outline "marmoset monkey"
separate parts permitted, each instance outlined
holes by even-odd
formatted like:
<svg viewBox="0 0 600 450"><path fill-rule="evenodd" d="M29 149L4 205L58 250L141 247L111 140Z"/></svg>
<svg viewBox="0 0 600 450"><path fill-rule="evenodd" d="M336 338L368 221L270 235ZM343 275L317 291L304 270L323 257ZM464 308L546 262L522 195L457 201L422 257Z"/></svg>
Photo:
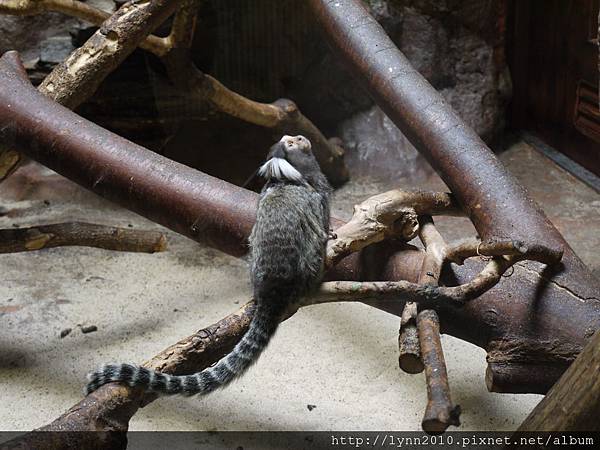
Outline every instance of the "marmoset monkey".
<svg viewBox="0 0 600 450"><path fill-rule="evenodd" d="M312 152L310 141L302 136L285 136L271 148L267 160L258 172L267 181L260 194L256 222L249 237L250 249L250 271L256 305L249 329L233 350L214 366L194 374L177 376L161 373L142 367L126 364L105 365L88 375L87 394L110 382L122 382L164 395L182 394L188 396L199 394L204 395L224 386L245 372L258 358L266 347L277 328L282 317L288 309L319 286L323 274L326 242L329 234L329 201L331 189Z"/></svg>

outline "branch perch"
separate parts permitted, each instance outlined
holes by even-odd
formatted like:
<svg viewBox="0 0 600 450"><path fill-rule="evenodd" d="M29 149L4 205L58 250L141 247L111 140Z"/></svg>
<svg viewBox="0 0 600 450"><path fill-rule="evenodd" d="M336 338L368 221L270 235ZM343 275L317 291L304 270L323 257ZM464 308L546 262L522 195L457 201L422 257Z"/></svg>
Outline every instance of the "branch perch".
<svg viewBox="0 0 600 450"><path fill-rule="evenodd" d="M156 28L174 12L183 0L151 0L143 2L132 1L124 5L111 16L104 12L77 1L57 0L36 1L30 0L9 0L1 5L0 12L27 14L32 13L39 8L43 11L60 9L67 13L76 12L98 23L101 18L107 18L85 44L76 50L62 63L56 66L37 89L49 98L71 109L75 108L87 100L96 90L104 79ZM14 149L0 145L0 182L9 176L16 168L21 160L21 154ZM157 44L156 39L150 40L150 45Z"/></svg>
<svg viewBox="0 0 600 450"><path fill-rule="evenodd" d="M41 92L66 107L73 109L93 95L100 84L146 37L150 33L168 18L181 4L183 0L151 0L143 2L132 1L125 4L109 17L83 46L74 51L64 62L56 66L49 76L38 86Z"/></svg>
<svg viewBox="0 0 600 450"><path fill-rule="evenodd" d="M252 124L270 129L277 134L302 134L311 141L315 156L322 170L333 185L339 185L348 180L348 172L343 162L344 150L336 143L334 139L328 140L314 124L302 114L294 102L287 99L280 99L272 103L262 103L251 100L230 90L216 79L200 71L193 63L187 51L177 51L173 51L164 57L170 77L178 88L194 101L202 103L207 102L216 110Z"/></svg>
<svg viewBox="0 0 600 450"><path fill-rule="evenodd" d="M437 313L432 310L424 310L418 314L417 320L421 350L426 372L428 401L422 424L423 430L431 434L439 434L444 432L450 425L459 426L460 406L452 404L445 361L441 344L439 328L439 319Z"/></svg>
<svg viewBox="0 0 600 450"><path fill-rule="evenodd" d="M418 231L418 223L417 219L419 215L438 215L459 216L463 214L452 194L434 192L393 190L373 196L354 207L354 212L351 220L336 230L337 238L328 242L327 249L327 266L332 267L349 254L359 251L371 244L383 241L387 237L398 237L406 241L413 239Z"/></svg>
<svg viewBox="0 0 600 450"><path fill-rule="evenodd" d="M85 246L117 251L154 253L164 251L167 244L166 237L163 233L155 231L144 231L78 222L47 225L16 229L0 229L0 253L8 253L29 251L64 246Z"/></svg>
<svg viewBox="0 0 600 450"><path fill-rule="evenodd" d="M304 305L351 301L377 302L392 301L411 301L433 307L437 307L444 303L460 306L480 296L498 283L505 272L518 261L529 260L548 263L548 254L556 255L553 263L560 262L561 253L539 246L540 253L529 251L520 257L496 257L489 262L479 274L467 283L455 287L425 285L406 281L370 281L366 282L350 281L335 281L323 283L315 295L305 300Z"/></svg>
<svg viewBox="0 0 600 450"><path fill-rule="evenodd" d="M170 34L165 38L150 36L144 39L132 39L136 29L126 23L145 19L129 18L131 12L125 11L126 26L122 27L117 20L127 5L123 6L112 16L101 10L77 1L64 0L14 1L0 7L0 13L29 15L47 11L56 11L85 20L102 27L82 48L77 50L51 73L40 86L40 91L62 104L73 109L92 95L106 75L120 64L124 58L118 57L119 52L127 56L138 45L163 59L174 82L197 102L207 102L216 110L253 124L270 129L279 134L303 134L310 140L320 166L333 185L339 185L348 180L348 172L343 161L344 151L334 139L328 140L314 124L301 113L293 100L281 99L269 104L252 101L230 90L214 78L198 70L182 51L189 49L192 43L199 0L184 1L174 19ZM19 154L13 151L0 157L0 181L10 175L18 162ZM74 72L91 73L86 82L79 81L80 75L72 76ZM95 75L94 71L107 71L103 74ZM99 61L90 65L87 59ZM84 98L70 98L76 95L80 97L79 90ZM71 90L60 84L67 83ZM61 79L66 73L67 79ZM114 48L107 45L107 40Z"/></svg>
<svg viewBox="0 0 600 450"><path fill-rule="evenodd" d="M0 128L5 127L28 155L98 193L197 240L204 241L237 257L246 251L245 241L254 220L256 195L161 157L103 130L42 97L20 76L16 56L10 52L0 59L0 76L6 89L0 91ZM540 310L540 324L559 318L564 321L565 329L538 327L539 339L554 337L558 343L569 342L573 344L569 354L559 356L551 349L543 349L535 355L541 363L559 363L565 368L571 355L576 353L587 326L594 326L597 309L594 302L574 301L572 297L580 285L571 284L569 294L550 283L543 296L536 299L544 305ZM497 336L510 338L521 329L529 330L527 323L520 322L518 312L505 307L508 297L501 289L461 308L452 310L452 334L485 347L491 329ZM373 275L385 279L414 278L411 267L422 262L422 254L416 249L387 253L379 248L377 255L389 256ZM350 256L332 270L338 279L350 280L363 274L362 258ZM527 297L537 284L517 273L507 283ZM498 317L516 325L516 329L501 321L489 322L486 315L481 313L481 309L495 308ZM462 268L452 268L452 274L459 280L467 280L472 273L473 265ZM404 303L395 297L396 303L401 310ZM397 313L393 305L384 309ZM97 167L107 168L98 174ZM28 108L20 105L36 105ZM428 132L435 134L434 127ZM581 269L583 279L586 272ZM511 304L517 303L513 297Z"/></svg>
<svg viewBox="0 0 600 450"><path fill-rule="evenodd" d="M110 13L77 0L5 0L0 6L0 14L17 15L28 16L40 14L46 12L56 12L85 21L93 25L100 26L111 17ZM174 47L176 42L180 42L186 32L184 27L176 26L174 20L173 29L169 36L163 38L153 35L149 35L139 43L139 47L152 53L159 57L163 57Z"/></svg>
<svg viewBox="0 0 600 450"><path fill-rule="evenodd" d="M446 365L440 335L439 318L437 312L431 309L419 311L417 318L417 328L426 378L428 401L422 422L423 431L433 434L439 434L444 432L450 425L459 426L460 407L452 402ZM426 253L419 277L419 283L434 286L438 285L445 258L446 243L434 224L431 216L421 216L420 221L419 236L426 249Z"/></svg>
<svg viewBox="0 0 600 450"><path fill-rule="evenodd" d="M252 316L252 302L249 302L236 313L228 316L212 326L204 329L168 348L143 365L166 373L180 374L192 373L207 367L229 352L246 331ZM143 394L138 390L116 384L110 383L95 391L49 425L42 427L37 431L68 430L76 431L95 430L125 432L128 427L128 422L138 408L156 399L153 393ZM432 290L437 288L408 282L349 282L340 281L324 283L314 296L307 300L302 306L333 301L362 301L374 299L392 299L398 301L399 297L407 296L418 301L422 299L430 300ZM437 335L439 344L439 331L433 325L423 329L433 329L433 334L421 333L421 344L424 348L424 358L429 371L439 367L439 354L435 348ZM33 432L8 444L7 448L35 448L41 438ZM432 241L426 223L420 230L425 244L429 246L429 255L441 255ZM97 437L84 434L75 434L74 439L82 439L78 446L97 444ZM434 422L424 420L424 430L435 431L436 427L428 425ZM109 437L117 442L122 442L123 436L118 433ZM432 384L428 382L428 388L433 394L439 391ZM428 405L428 411L439 402L434 398ZM431 199L444 197L443 195L427 194L427 198ZM448 419L448 423L457 418L455 409ZM411 193L397 193L398 197L409 198ZM429 275L426 263L423 267L424 275L420 279ZM53 448L60 448L61 442L59 438L55 443ZM419 327L423 328L424 319L420 318L418 322ZM412 198L423 198L422 193L416 193ZM342 232L337 239L347 239ZM420 295L412 295L418 291ZM439 379L434 376L428 378ZM435 418L439 417L436 411ZM420 205L417 209L422 210Z"/></svg>
<svg viewBox="0 0 600 450"><path fill-rule="evenodd" d="M598 375L600 370L600 331L597 331L581 353L558 381L519 427L518 432L549 432L600 431L600 379Z"/></svg>

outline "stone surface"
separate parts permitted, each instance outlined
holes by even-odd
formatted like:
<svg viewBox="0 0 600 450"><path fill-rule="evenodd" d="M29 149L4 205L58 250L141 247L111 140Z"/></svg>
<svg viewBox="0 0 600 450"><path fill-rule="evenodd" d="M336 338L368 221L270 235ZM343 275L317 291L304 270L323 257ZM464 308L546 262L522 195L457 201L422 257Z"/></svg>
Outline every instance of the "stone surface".
<svg viewBox="0 0 600 450"><path fill-rule="evenodd" d="M66 18L62 14L48 13L43 15L19 17L21 16L8 16L0 15L0 54L10 50L18 50L23 60L26 61L40 58L42 44L46 39L57 36L68 36L70 30L78 26L78 21L73 19Z"/></svg>
<svg viewBox="0 0 600 450"><path fill-rule="evenodd" d="M295 100L306 114L326 129L370 106L371 101L329 51L307 10L305 4L298 0L255 0L249 9L247 0L212 0L203 16L205 33L213 38L210 52L198 46L197 51L203 55L204 68L233 89L262 101L270 101L281 96L288 96ZM487 36L499 20L488 2L455 2L444 0L419 1L403 0L374 0L367 2L373 14L382 24L392 39L426 78L443 93L463 118L485 138L493 140L504 127L505 104L510 96L510 80L502 55L498 55L498 41L503 39L502 30L491 41Z"/></svg>
<svg viewBox="0 0 600 450"><path fill-rule="evenodd" d="M338 134L343 140L346 151L345 159L352 178L358 177L362 178L366 177L381 182L393 182L400 177L407 179L417 179L422 178L424 174L431 173L431 169L425 160L414 148L402 133L378 107L374 106L370 109L359 113L341 123L338 128Z"/></svg>
<svg viewBox="0 0 600 450"><path fill-rule="evenodd" d="M88 28L88 24L62 14L52 12L31 16L20 16L0 15L0 54L10 50L18 50L33 83L38 85L55 65L64 60L76 47L73 37ZM86 3L94 7L109 11L114 10L115 3L111 0L88 0Z"/></svg>
<svg viewBox="0 0 600 450"><path fill-rule="evenodd" d="M27 430L47 423L79 400L86 372L104 362L143 361L179 339L237 309L251 295L245 263L169 232L169 250L155 255L121 253L85 248L62 248L0 256L2 279L0 287L0 423L5 430ZM423 375L410 376L400 372L397 365L398 318L360 304L333 304L308 307L283 324L269 348L246 377L207 398L163 398L144 408L132 419L131 430L419 430L426 397ZM522 142L501 155L502 160L538 201L584 261L600 276L600 196ZM117 208L46 170L41 171L30 165L19 169L0 190L0 227L72 220L81 220L147 229L160 228L128 211ZM488 394L484 383L485 351L446 335L443 340L453 398L463 409L461 430L515 430L541 397L537 395ZM380 182L356 179L335 193L334 215L349 218L354 203L390 187L444 189L443 183L435 176ZM466 219L442 218L436 221L447 240L474 236L475 231ZM98 331L84 335L76 325L97 325ZM67 327L74 330L61 340L60 333ZM311 412L306 405L317 405Z"/></svg>

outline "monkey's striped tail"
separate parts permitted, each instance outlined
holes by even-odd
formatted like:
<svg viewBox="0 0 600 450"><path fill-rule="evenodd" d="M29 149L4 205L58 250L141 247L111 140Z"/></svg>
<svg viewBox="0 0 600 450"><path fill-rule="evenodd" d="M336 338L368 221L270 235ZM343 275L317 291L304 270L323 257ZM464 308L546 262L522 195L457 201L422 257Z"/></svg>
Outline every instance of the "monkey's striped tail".
<svg viewBox="0 0 600 450"><path fill-rule="evenodd" d="M187 396L199 394L204 395L226 385L234 379L242 374L255 362L266 347L279 324L280 311L274 309L270 305L259 304L254 314L252 321L248 330L232 351L214 366L197 373L189 375L178 376L161 373L143 367L127 364L113 364L105 365L88 375L88 383L85 389L86 395L94 391L103 385L112 382L122 382L134 387L141 387L148 391L154 392L165 395L181 394Z"/></svg>

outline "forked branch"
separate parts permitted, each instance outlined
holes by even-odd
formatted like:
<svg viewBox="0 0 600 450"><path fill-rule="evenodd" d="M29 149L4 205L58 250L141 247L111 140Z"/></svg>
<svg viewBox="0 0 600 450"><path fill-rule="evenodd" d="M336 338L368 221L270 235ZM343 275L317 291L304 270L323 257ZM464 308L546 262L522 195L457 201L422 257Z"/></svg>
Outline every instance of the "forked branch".
<svg viewBox="0 0 600 450"><path fill-rule="evenodd" d="M161 38L154 36L144 37L159 24L151 25L153 16L140 20L148 22L140 36L133 20L127 19L124 27L117 18L132 14L130 10L133 6L124 5L112 17L106 12L77 1L61 0L20 1L14 0L0 6L0 13L27 15L36 14L45 11L56 11L88 21L102 27L85 45L76 51L63 63L56 67L40 86L40 91L66 106L73 108L87 99L96 89L105 76L123 61L121 55L128 55L137 45L164 59L171 77L177 86L185 91L195 102L208 103L216 110L261 127L269 128L278 133L302 134L312 142L315 154L323 171L335 186L348 180L348 172L343 162L344 150L333 140L328 140L315 125L302 114L294 102L284 99L269 103L255 102L232 91L214 78L199 71L190 60L181 54L190 48L193 38L197 11L200 0L174 1L182 4L175 16L169 37ZM18 153L5 154L6 164L5 177L9 175L18 161Z"/></svg>
<svg viewBox="0 0 600 450"><path fill-rule="evenodd" d="M370 245L382 241L388 237L397 237L407 241L413 239L418 231L418 223L417 219L419 215L438 215L457 216L464 215L452 194L437 192L393 190L373 196L354 207L354 213L351 220L336 230L337 235L336 239L330 240L327 246L327 267L333 267L342 259L353 252L357 252Z"/></svg>

